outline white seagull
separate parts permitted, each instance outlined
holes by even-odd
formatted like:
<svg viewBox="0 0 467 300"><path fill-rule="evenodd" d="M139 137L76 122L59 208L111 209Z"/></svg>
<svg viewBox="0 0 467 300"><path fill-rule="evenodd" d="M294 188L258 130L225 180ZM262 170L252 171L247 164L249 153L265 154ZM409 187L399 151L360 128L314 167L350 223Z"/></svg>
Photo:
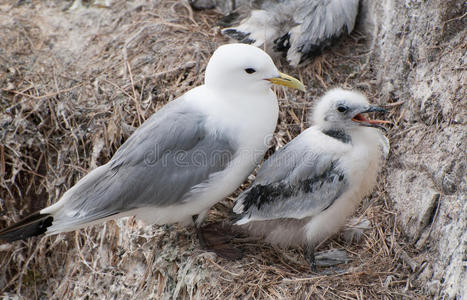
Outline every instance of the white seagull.
<svg viewBox="0 0 467 300"><path fill-rule="evenodd" d="M236 223L253 235L264 237L266 241L285 247L290 246L305 246L305 256L313 270L315 269L314 249L317 243L337 232L354 210L362 198L370 193L375 185L377 176L389 151L389 142L379 129L381 124L389 121L371 120L364 117L363 113L374 112L384 112L384 109L369 104L365 96L358 92L339 89L333 89L325 94L316 106L313 115L314 126L307 129L264 162L251 186L240 195L233 211L241 216Z"/></svg>
<svg viewBox="0 0 467 300"><path fill-rule="evenodd" d="M223 29L222 34L241 42L261 47L265 46L269 52L274 51L285 52L287 60L292 66L296 66L306 61L310 58L319 55L324 48L331 45L331 43L345 33L349 34L353 30L358 12L359 0L306 0L272 1L260 1L259 9L253 9L247 18L243 19L238 26Z"/></svg>
<svg viewBox="0 0 467 300"><path fill-rule="evenodd" d="M280 73L269 56L259 48L243 44L221 45L212 56L205 71L205 84L195 88L168 104L145 121L118 150L109 162L91 171L64 194L58 202L37 212L0 232L0 240L13 241L44 233L48 235L75 230L83 227L126 216L133 216L151 224L169 224L178 222L187 225L192 224L195 217L197 226L201 224L210 207L233 192L255 168L268 148L267 140L274 132L278 117L278 105L276 96L271 89L272 83L304 90L303 84L293 77Z"/></svg>

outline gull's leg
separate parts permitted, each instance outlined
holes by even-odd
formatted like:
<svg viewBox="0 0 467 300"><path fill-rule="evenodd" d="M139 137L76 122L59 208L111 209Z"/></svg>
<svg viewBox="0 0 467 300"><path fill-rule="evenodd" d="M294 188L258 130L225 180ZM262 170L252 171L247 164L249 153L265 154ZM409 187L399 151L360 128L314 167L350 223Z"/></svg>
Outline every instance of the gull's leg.
<svg viewBox="0 0 467 300"><path fill-rule="evenodd" d="M192 218L197 236L200 244L200 247L205 250L209 250L203 233L201 229L201 223L197 223L198 215L193 215Z"/></svg>
<svg viewBox="0 0 467 300"><path fill-rule="evenodd" d="M316 273L317 273L316 263L315 258L315 246L311 244L307 244L304 248L304 254L305 258L308 262L309 263L311 272Z"/></svg>

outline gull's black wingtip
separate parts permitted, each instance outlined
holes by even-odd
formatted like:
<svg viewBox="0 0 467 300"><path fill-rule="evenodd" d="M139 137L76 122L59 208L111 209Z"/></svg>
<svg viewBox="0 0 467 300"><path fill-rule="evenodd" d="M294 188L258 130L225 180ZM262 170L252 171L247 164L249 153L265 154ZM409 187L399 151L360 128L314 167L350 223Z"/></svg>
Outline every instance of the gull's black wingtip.
<svg viewBox="0 0 467 300"><path fill-rule="evenodd" d="M49 214L41 214L37 212L31 215L12 225L0 231L0 241L13 242L13 241L22 240L45 233L48 227L52 225L53 217Z"/></svg>

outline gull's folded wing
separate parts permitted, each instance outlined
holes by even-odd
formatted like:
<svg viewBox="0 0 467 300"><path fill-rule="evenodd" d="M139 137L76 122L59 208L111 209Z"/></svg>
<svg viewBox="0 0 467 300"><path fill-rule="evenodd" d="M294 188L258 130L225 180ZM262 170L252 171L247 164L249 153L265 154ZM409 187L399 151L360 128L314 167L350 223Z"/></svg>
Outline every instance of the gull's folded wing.
<svg viewBox="0 0 467 300"><path fill-rule="evenodd" d="M235 154L235 145L231 144L226 136L209 132L205 126L206 117L195 110L190 110L188 105L175 105L181 103L170 103L140 126L118 150L108 163L92 171L63 195L61 207L50 207L54 214L54 223L48 232L72 230L80 225L138 208L168 206L182 202L189 193L192 188L209 180L210 176L225 169ZM40 213L49 213L44 210Z"/></svg>

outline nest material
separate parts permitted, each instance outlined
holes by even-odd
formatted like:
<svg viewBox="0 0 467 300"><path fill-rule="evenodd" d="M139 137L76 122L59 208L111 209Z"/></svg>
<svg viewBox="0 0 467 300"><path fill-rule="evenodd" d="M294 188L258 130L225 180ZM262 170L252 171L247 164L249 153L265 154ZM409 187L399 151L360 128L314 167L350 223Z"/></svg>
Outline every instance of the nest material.
<svg viewBox="0 0 467 300"><path fill-rule="evenodd" d="M0 224L2 228L28 214L57 201L60 196L91 169L106 162L131 133L153 113L169 101L203 82L203 74L207 61L214 50L226 41L214 25L220 16L212 11L193 12L186 1L115 1L106 6L85 2L83 7L69 10L71 3L56 1L24 3L0 6L0 173ZM420 288L412 284L417 261L411 258L413 250L401 238L386 193L383 173L371 198L364 201L358 213L371 221L372 227L359 243L346 243L338 235L321 245L319 250L344 247L353 261L326 275L311 276L300 249L279 249L258 241L240 243L246 254L242 260L230 262L200 250L192 229L175 226L145 226L131 218L108 223L65 234L0 245L0 295L31 299L45 298L108 299L186 299L190 298L297 299L401 298L416 296ZM365 39L356 32L306 67L290 70L283 61L276 61L279 68L300 78L311 91L306 94L278 89L281 111L274 142L268 154L286 143L308 126L306 119L315 98L332 86L362 89L372 99L377 99L378 88L373 81ZM210 212L209 221L221 220L229 217L235 195L215 206ZM397 125L400 113L397 103L391 105L391 118Z"/></svg>

